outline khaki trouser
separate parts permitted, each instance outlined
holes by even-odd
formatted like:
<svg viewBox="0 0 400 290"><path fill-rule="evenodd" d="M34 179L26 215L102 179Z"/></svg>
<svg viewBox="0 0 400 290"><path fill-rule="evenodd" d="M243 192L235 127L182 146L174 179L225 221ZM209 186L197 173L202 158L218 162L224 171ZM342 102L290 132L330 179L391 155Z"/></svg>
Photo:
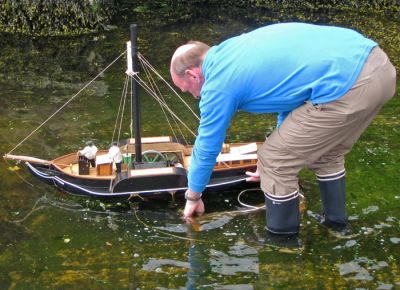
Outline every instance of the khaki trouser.
<svg viewBox="0 0 400 290"><path fill-rule="evenodd" d="M353 145L383 105L387 101L394 95L396 86L396 72L386 54L377 46L371 52L356 82L348 92L336 101L323 104L313 104L308 102L291 112L280 126L267 139L263 145L258 151L258 168L261 178L261 189L269 195L282 196L291 196L298 191L298 174L301 169L307 167L313 171L317 176L328 176L344 172L344 155L350 151Z"/></svg>

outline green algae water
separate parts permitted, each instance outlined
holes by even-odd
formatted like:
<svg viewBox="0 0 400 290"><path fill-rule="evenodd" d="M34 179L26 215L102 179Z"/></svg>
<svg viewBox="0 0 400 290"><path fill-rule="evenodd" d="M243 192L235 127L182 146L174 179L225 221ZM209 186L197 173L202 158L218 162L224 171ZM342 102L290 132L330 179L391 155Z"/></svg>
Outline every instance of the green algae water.
<svg viewBox="0 0 400 290"><path fill-rule="evenodd" d="M263 204L263 195L256 190L243 193L238 201L239 191L230 190L205 196L207 212L190 226L181 219L184 200L134 201L109 201L69 195L41 183L29 175L23 164L0 161L0 289L396 289L400 288L400 191L400 106L399 87L396 96L388 102L346 158L347 176L347 207L353 235L340 236L320 226L313 217L321 211L318 186L314 176L308 171L301 172L300 183L304 197L301 202L302 214L301 232L294 247L279 248L266 241L264 210L242 212L242 202L258 206ZM129 34L127 21L111 31L77 38L30 38L3 34L0 39L0 148L2 153L8 152L122 52ZM303 20L355 28L377 41L388 54L399 72L400 64L400 18L349 11L325 11L315 15L315 10L303 15L290 11L284 16L271 15L261 10L224 10L214 19L199 18L177 25L155 25L150 19L139 21L139 51L168 79L169 60L176 47L190 39L198 39L211 43L216 43L229 37L275 21ZM14 153L49 158L79 149L89 137L101 148L110 143L124 78L125 62L121 60L97 80L94 85L19 147ZM261 140L275 125L274 116L257 116L241 113L235 117L227 137L229 141ZM168 134L162 114L145 96L142 102L143 136ZM187 94L186 98L194 108L197 104ZM129 128L123 128L122 134L129 137ZM196 123L192 120L191 127L196 129Z"/></svg>

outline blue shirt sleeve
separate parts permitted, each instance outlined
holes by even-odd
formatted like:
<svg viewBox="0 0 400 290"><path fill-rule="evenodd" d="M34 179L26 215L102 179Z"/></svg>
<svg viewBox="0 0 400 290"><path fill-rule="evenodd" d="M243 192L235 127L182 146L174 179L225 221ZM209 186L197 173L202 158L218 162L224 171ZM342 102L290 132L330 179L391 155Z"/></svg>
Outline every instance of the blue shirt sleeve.
<svg viewBox="0 0 400 290"><path fill-rule="evenodd" d="M198 133L192 153L188 176L189 184L189 188L193 191L198 192L202 192L208 183L214 167L216 163L216 159L220 152L225 138L227 129L236 110L237 104L233 97L225 95L222 93L214 90L212 91L202 92L202 97L200 103L201 118Z"/></svg>

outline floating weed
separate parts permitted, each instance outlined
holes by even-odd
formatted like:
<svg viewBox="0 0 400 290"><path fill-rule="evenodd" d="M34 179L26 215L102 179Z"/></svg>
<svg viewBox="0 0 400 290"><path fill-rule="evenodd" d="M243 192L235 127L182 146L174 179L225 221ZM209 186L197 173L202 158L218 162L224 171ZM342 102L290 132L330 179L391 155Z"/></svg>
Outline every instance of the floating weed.
<svg viewBox="0 0 400 290"><path fill-rule="evenodd" d="M16 166L12 166L8 167L8 171L9 170L13 172L17 171L21 169L19 166L15 165Z"/></svg>

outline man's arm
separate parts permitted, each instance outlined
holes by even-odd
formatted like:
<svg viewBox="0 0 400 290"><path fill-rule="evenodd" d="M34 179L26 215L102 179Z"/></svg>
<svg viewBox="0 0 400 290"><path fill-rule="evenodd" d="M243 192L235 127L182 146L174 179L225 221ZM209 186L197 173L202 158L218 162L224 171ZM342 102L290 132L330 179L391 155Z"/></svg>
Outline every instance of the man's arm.
<svg viewBox="0 0 400 290"><path fill-rule="evenodd" d="M205 188L208 183L216 162L216 159L221 150L222 145L226 135L226 131L237 108L237 104L233 98L216 92L211 93L209 91L202 99L200 104L201 118L197 138L192 153L191 162L188 175L188 179L189 189L186 194L187 202L185 208L184 214L187 218L195 213L200 213L204 212L204 205L201 199L201 193Z"/></svg>

